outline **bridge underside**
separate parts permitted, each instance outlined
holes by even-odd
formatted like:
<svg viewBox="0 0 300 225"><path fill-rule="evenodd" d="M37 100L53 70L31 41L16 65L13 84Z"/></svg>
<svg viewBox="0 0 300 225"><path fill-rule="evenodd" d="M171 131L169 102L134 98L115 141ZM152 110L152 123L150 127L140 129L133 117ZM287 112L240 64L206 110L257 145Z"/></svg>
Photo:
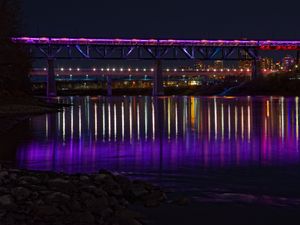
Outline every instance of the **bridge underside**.
<svg viewBox="0 0 300 225"><path fill-rule="evenodd" d="M164 60L247 60L253 60L255 63L258 59L258 55L255 47L244 47L230 46L226 47L214 46L136 46L115 46L83 45L43 45L33 45L29 47L32 58L39 59L48 59L48 73L47 96L55 96L56 94L54 71L54 60L65 59L86 59L109 60L151 60L155 62L153 93L154 96L164 95L163 87L162 62ZM253 78L258 76L257 64L253 64ZM110 87L111 79L107 79L108 95L113 94Z"/></svg>

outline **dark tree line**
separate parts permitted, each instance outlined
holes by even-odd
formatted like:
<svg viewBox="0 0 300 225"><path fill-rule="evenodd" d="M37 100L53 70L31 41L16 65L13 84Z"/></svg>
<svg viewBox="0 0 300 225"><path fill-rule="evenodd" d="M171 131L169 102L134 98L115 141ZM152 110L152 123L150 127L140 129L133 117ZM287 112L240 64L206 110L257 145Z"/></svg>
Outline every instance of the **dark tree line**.
<svg viewBox="0 0 300 225"><path fill-rule="evenodd" d="M22 22L21 1L19 0L0 0L0 97L7 96L16 96L31 95L31 88L28 76L28 74L31 68L31 61L24 46L17 45L11 42L11 37L20 36L23 26Z"/></svg>

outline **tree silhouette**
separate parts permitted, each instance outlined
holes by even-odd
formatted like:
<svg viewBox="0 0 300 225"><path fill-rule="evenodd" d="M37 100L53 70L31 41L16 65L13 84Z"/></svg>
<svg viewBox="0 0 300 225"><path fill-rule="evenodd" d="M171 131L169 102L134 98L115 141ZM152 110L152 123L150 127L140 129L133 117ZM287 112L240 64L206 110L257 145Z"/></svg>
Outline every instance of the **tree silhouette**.
<svg viewBox="0 0 300 225"><path fill-rule="evenodd" d="M31 68L31 62L26 52L27 52L25 48L19 45L12 43L10 39L11 37L20 35L20 32L22 28L21 4L20 0L0 0L0 96L7 96L5 95L16 96L27 95L31 94L31 86L29 81L28 74Z"/></svg>

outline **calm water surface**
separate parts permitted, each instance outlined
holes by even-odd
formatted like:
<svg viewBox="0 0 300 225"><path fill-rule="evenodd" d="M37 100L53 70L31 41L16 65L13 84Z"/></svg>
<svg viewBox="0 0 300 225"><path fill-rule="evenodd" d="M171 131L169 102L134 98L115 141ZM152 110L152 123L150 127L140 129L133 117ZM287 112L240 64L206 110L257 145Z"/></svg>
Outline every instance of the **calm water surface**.
<svg viewBox="0 0 300 225"><path fill-rule="evenodd" d="M299 145L299 98L265 97L174 97L157 98L147 97L74 97L58 98L58 102L73 103L72 107L65 108L63 112L32 117L30 121L30 136L19 142L16 156L18 166L24 168L42 170L62 171L70 173L81 172L94 172L102 168L144 176L162 177L187 176L191 177L196 176L200 171L212 169L222 170L228 168L262 167L292 165L296 165L300 162Z"/></svg>

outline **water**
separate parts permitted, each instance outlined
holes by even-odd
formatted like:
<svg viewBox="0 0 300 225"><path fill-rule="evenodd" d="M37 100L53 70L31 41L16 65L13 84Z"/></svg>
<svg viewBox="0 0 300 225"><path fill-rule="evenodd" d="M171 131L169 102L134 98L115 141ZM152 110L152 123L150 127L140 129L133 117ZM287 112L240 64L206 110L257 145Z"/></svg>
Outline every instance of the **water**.
<svg viewBox="0 0 300 225"><path fill-rule="evenodd" d="M204 179L215 188L232 188L232 183L238 182L231 177L240 177L239 184L246 182L242 179L247 178L247 191L251 185L256 188L258 182L268 182L276 167L276 180L280 182L279 177L285 177L280 168L298 166L300 160L299 147L299 97L286 98L282 97L180 97L176 96L156 98L139 96L137 97L71 97L59 98L57 102L72 103L72 107L65 108L63 112L32 117L29 123L29 137L21 139L17 148L16 159L18 167L37 170L63 171L68 173L85 172L95 172L102 168L117 171L158 181L163 184L172 184L177 187L196 189ZM262 168L274 168L270 171L264 172L265 178L259 180L254 178L262 175ZM296 171L291 168L289 175Z"/></svg>

